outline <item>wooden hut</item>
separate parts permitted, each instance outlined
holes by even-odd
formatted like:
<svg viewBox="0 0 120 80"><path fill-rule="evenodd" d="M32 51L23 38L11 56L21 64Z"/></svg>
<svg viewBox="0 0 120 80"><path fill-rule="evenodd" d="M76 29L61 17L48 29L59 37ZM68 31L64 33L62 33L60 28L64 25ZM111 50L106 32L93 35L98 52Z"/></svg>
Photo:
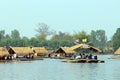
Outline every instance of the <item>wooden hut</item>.
<svg viewBox="0 0 120 80"><path fill-rule="evenodd" d="M59 56L67 56L71 54L75 54L76 52L68 47L61 47L59 48L54 52L61 55Z"/></svg>
<svg viewBox="0 0 120 80"><path fill-rule="evenodd" d="M44 47L32 47L32 48L37 54L39 56L47 55L48 54L48 50Z"/></svg>
<svg viewBox="0 0 120 80"><path fill-rule="evenodd" d="M69 48L73 50L80 49L87 49L97 53L102 51L100 50L99 49L89 45L85 44L79 44L75 45Z"/></svg>
<svg viewBox="0 0 120 80"><path fill-rule="evenodd" d="M119 48L113 53L119 55L120 55L120 48Z"/></svg>
<svg viewBox="0 0 120 80"><path fill-rule="evenodd" d="M24 56L28 54L33 53L33 50L29 47L10 47L8 51L10 55L11 54L17 54L17 56Z"/></svg>
<svg viewBox="0 0 120 80"><path fill-rule="evenodd" d="M7 56L9 55L9 53L7 49L2 47L0 47L0 57Z"/></svg>

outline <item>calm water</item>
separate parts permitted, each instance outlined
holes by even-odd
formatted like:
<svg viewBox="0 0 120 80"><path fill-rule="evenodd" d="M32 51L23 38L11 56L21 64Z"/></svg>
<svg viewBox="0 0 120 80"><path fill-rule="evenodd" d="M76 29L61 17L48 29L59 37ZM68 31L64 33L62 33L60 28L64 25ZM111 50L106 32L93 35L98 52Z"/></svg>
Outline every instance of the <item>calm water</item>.
<svg viewBox="0 0 120 80"><path fill-rule="evenodd" d="M105 63L65 63L60 61L62 60L56 59L46 59L37 61L23 62L18 62L4 63L0 63L0 80L120 80L120 60L112 60L106 59L110 56L109 55L105 55L103 56L99 56L99 59L101 59L105 60Z"/></svg>

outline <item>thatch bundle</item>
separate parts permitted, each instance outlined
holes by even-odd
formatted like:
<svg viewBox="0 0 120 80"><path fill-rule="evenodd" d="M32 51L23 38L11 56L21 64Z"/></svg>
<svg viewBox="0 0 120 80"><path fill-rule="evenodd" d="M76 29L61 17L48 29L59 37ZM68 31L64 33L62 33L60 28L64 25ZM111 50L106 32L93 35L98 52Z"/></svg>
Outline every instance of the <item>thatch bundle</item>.
<svg viewBox="0 0 120 80"><path fill-rule="evenodd" d="M3 47L0 47L0 55L1 57L9 55L8 50L7 49L3 49Z"/></svg>
<svg viewBox="0 0 120 80"><path fill-rule="evenodd" d="M23 56L34 52L33 51L30 47L10 47L10 49L8 50L10 54L15 54L16 52L17 56Z"/></svg>

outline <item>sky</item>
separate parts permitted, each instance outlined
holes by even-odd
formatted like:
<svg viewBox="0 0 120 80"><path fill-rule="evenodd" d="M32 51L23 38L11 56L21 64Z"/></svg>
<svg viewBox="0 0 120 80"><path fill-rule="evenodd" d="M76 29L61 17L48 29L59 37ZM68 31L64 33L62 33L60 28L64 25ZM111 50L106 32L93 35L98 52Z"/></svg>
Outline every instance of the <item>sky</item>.
<svg viewBox="0 0 120 80"><path fill-rule="evenodd" d="M120 0L0 0L0 30L5 30L7 34L10 34L12 30L17 29L19 32L21 37L24 36L29 37L29 38L33 37L38 33L34 30L38 28L38 26L37 28L38 23L45 23L49 26L51 30L54 30L58 32L60 31L65 32L72 34L75 32L85 31L89 34L91 31L92 30L97 30L102 29L106 31L106 34L108 37L109 40L120 26Z"/></svg>

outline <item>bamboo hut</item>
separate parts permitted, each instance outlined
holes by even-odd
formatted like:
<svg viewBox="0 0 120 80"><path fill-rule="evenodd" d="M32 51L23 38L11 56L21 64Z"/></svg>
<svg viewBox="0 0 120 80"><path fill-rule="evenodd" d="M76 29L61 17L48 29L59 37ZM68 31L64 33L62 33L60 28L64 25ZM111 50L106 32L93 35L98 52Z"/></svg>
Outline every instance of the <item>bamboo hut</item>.
<svg viewBox="0 0 120 80"><path fill-rule="evenodd" d="M101 50L99 50L99 49L89 45L85 44L79 44L75 45L69 48L73 50L80 49L87 49L97 53L101 52Z"/></svg>
<svg viewBox="0 0 120 80"><path fill-rule="evenodd" d="M33 53L33 50L29 47L10 47L8 51L10 55L11 54L17 54L17 56L23 56Z"/></svg>
<svg viewBox="0 0 120 80"><path fill-rule="evenodd" d="M48 54L48 50L44 47L33 47L32 49L36 52L38 56L48 55L46 54Z"/></svg>
<svg viewBox="0 0 120 80"><path fill-rule="evenodd" d="M7 56L9 55L8 50L2 47L0 47L0 57Z"/></svg>
<svg viewBox="0 0 120 80"><path fill-rule="evenodd" d="M75 54L76 52L68 47L61 47L59 48L54 52L61 55L59 56L67 56L71 54Z"/></svg>
<svg viewBox="0 0 120 80"><path fill-rule="evenodd" d="M120 48L119 48L113 53L119 55L120 55Z"/></svg>

